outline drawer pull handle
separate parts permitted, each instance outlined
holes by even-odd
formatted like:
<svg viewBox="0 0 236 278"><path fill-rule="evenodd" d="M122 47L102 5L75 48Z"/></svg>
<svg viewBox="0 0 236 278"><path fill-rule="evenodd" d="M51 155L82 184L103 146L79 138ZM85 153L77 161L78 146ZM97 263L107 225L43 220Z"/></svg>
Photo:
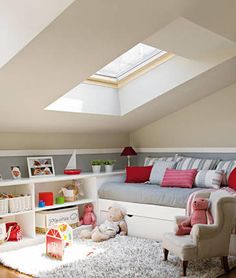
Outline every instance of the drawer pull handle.
<svg viewBox="0 0 236 278"><path fill-rule="evenodd" d="M126 215L129 217L133 217L133 215L129 214Z"/></svg>

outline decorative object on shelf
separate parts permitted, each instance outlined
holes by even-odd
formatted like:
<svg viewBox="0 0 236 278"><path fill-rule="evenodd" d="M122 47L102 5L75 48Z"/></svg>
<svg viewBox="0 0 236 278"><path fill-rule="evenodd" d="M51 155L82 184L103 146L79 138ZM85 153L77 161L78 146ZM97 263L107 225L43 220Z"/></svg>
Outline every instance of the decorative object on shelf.
<svg viewBox="0 0 236 278"><path fill-rule="evenodd" d="M73 202L79 199L79 195L82 196L84 195L81 187L81 183L77 180L73 180L72 183L73 184L70 184L63 186L59 192L60 193L62 193L64 197L64 201L67 202Z"/></svg>
<svg viewBox="0 0 236 278"><path fill-rule="evenodd" d="M27 163L28 167L29 177L50 176L55 176L55 172L54 168L53 159L52 157L28 157L27 159Z"/></svg>
<svg viewBox="0 0 236 278"><path fill-rule="evenodd" d="M79 217L78 207L74 205L74 207L59 209L55 209L44 211L40 211L35 213L36 232L40 233L44 233L43 234L47 232L50 227L51 229L55 225L62 222L66 222L68 224L73 228L74 228L78 227Z"/></svg>
<svg viewBox="0 0 236 278"><path fill-rule="evenodd" d="M83 216L80 220L80 225L92 225L93 229L96 225L96 217L93 210L94 210L94 207L92 203L89 203L85 205L83 209Z"/></svg>
<svg viewBox="0 0 236 278"><path fill-rule="evenodd" d="M39 200L43 201L44 203L45 201L45 206L50 206L54 204L54 197L53 192L39 192Z"/></svg>
<svg viewBox="0 0 236 278"><path fill-rule="evenodd" d="M42 200L40 200L38 204L38 207L45 207L45 202Z"/></svg>
<svg viewBox="0 0 236 278"><path fill-rule="evenodd" d="M92 160L91 162L93 173L100 173L101 169L101 167L103 164L103 160Z"/></svg>
<svg viewBox="0 0 236 278"><path fill-rule="evenodd" d="M107 218L104 223L98 226L94 229L92 231L86 230L82 230L80 233L80 238L91 239L96 242L107 240L110 238L115 237L118 233L121 235L127 235L128 231L127 225L124 218L126 214L124 210L121 207L117 206L110 206L108 209Z"/></svg>
<svg viewBox="0 0 236 278"><path fill-rule="evenodd" d="M113 171L113 168L116 160L104 160L103 163L105 166L105 172L107 172L108 173Z"/></svg>
<svg viewBox="0 0 236 278"><path fill-rule="evenodd" d="M56 199L56 204L64 204L65 200L63 196L57 196Z"/></svg>
<svg viewBox="0 0 236 278"><path fill-rule="evenodd" d="M82 173L81 172L81 170L79 169L77 169L76 162L76 150L74 150L70 159L64 171L64 174L70 175L74 175Z"/></svg>
<svg viewBox="0 0 236 278"><path fill-rule="evenodd" d="M72 246L73 240L73 232L71 227L66 223L61 223L48 230L47 234L46 235L46 255L53 258L57 259L62 260L64 255L64 248L67 246Z"/></svg>
<svg viewBox="0 0 236 278"><path fill-rule="evenodd" d="M130 156L134 156L137 155L137 154L133 148L130 146L128 146L124 148L121 154L121 156L127 156L128 164L129 167L130 165Z"/></svg>
<svg viewBox="0 0 236 278"><path fill-rule="evenodd" d="M11 172L13 179L20 179L21 178L21 174L20 167L18 166L11 166Z"/></svg>
<svg viewBox="0 0 236 278"><path fill-rule="evenodd" d="M6 241L18 241L22 240L22 231L20 225L16 222L10 222L6 223L6 232L7 234Z"/></svg>

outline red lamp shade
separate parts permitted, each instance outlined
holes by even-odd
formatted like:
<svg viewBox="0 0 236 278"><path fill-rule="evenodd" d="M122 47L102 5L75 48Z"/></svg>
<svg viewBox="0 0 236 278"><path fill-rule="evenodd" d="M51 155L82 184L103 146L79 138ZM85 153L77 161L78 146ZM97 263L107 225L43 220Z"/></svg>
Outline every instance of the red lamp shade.
<svg viewBox="0 0 236 278"><path fill-rule="evenodd" d="M130 156L137 155L137 154L131 146L127 146L129 147L125 147L122 152L121 155L122 156Z"/></svg>
<svg viewBox="0 0 236 278"><path fill-rule="evenodd" d="M128 166L130 166L130 156L132 156L137 155L137 154L131 146L127 146L129 147L125 147L122 152L121 155L122 156L127 156L128 162Z"/></svg>

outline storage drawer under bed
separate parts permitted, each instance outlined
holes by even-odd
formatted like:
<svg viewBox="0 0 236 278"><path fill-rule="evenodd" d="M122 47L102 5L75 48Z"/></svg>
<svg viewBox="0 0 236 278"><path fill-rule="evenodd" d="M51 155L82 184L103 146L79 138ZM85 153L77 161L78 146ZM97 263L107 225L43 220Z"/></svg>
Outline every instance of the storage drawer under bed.
<svg viewBox="0 0 236 278"><path fill-rule="evenodd" d="M111 200L99 199L99 223L103 223L105 221L108 207L113 204L117 204L121 206L126 209L127 214L125 218L126 222L128 226L128 234L132 236L161 240L164 233L168 232L172 232L174 228L174 219L176 215L185 215L185 210L177 208L167 207L152 205L142 204L123 202L113 201Z"/></svg>

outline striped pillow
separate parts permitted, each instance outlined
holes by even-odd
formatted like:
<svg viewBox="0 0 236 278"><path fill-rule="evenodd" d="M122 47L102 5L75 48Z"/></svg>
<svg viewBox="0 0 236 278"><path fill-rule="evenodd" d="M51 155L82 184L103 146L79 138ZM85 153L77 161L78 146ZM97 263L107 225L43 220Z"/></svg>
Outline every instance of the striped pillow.
<svg viewBox="0 0 236 278"><path fill-rule="evenodd" d="M195 186L200 187L206 188L210 188L219 189L221 185L224 173L224 171L222 170L202 170L198 172L195 179Z"/></svg>
<svg viewBox="0 0 236 278"><path fill-rule="evenodd" d="M174 156L168 157L146 157L144 162L144 166L150 166L154 165L155 162L158 161L176 162L178 163L179 162L184 158L181 156L175 155L177 156L172 157Z"/></svg>
<svg viewBox="0 0 236 278"><path fill-rule="evenodd" d="M223 170L224 172L224 174L222 182L223 185L228 185L228 181L230 174L236 166L236 161L232 160L228 161L223 161L219 162L218 166L217 166L216 170Z"/></svg>
<svg viewBox="0 0 236 278"><path fill-rule="evenodd" d="M175 187L188 188L192 188L195 178L197 174L197 170L195 169L185 170L167 169L164 176L161 186L164 187Z"/></svg>
<svg viewBox="0 0 236 278"><path fill-rule="evenodd" d="M172 161L156 161L153 166L151 172L149 180L149 183L154 184L158 184L160 185L163 179L163 177L167 168L171 168L171 169L175 168L176 162Z"/></svg>
<svg viewBox="0 0 236 278"><path fill-rule="evenodd" d="M219 160L207 159L200 159L188 157L185 157L177 164L176 169L179 170L195 169L200 170L214 170L219 162Z"/></svg>

